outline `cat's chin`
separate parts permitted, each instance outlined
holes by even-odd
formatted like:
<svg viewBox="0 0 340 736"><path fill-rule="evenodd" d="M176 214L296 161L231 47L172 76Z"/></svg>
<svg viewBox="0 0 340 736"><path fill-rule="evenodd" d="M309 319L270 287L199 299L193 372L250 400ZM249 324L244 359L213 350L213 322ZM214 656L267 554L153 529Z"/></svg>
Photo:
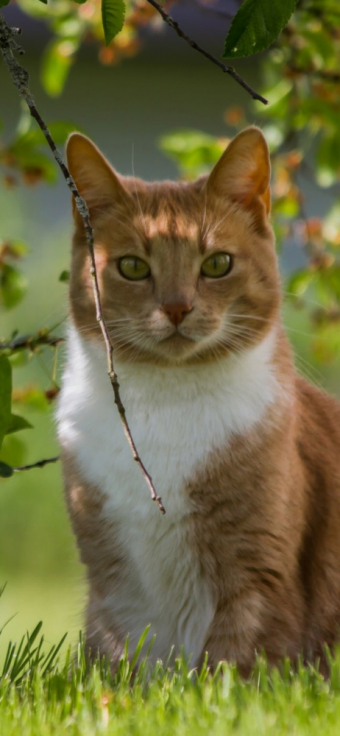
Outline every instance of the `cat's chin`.
<svg viewBox="0 0 340 736"><path fill-rule="evenodd" d="M178 332L155 344L153 354L157 362L161 362L165 361L169 364L177 365L205 360L209 361L216 358L216 347L212 341L207 339L201 340L194 339L183 335Z"/></svg>

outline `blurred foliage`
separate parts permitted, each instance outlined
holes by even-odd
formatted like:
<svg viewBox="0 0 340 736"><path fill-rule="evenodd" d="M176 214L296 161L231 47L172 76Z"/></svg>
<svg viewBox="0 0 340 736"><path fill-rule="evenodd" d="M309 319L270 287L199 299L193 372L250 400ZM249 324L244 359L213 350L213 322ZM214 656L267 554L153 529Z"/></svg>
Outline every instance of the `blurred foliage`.
<svg viewBox="0 0 340 736"><path fill-rule="evenodd" d="M88 0L79 4L70 0L49 0L48 5L43 4L37 0L16 0L24 12L45 22L53 35L44 52L41 68L41 80L46 91L53 97L61 94L70 69L75 60L80 48L85 44L97 44L100 62L104 64L113 64L138 52L141 44L140 31L145 25L160 23L157 11L144 0L137 2L117 0ZM115 9L111 12L111 5Z"/></svg>
<svg viewBox="0 0 340 736"><path fill-rule="evenodd" d="M212 136L202 132L194 130L180 130L162 136L159 142L161 149L176 162L182 175L187 178L193 179L203 174L208 173L221 156L229 141L227 138L216 139Z"/></svg>
<svg viewBox="0 0 340 736"><path fill-rule="evenodd" d="M156 7L146 0L69 0L16 0L23 11L46 22L53 33L53 38L46 48L42 65L42 82L47 92L52 96L57 96L61 93L71 66L79 50L84 43L94 42L99 44L99 58L103 64L112 64L136 53L141 45L141 31L145 25L162 25L162 20ZM224 57L245 57L263 50L275 41L286 24L294 10L297 0L254 0L245 0L235 16L227 34L224 51ZM176 4L177 0L169 0L167 7ZM0 7L5 1L0 0Z"/></svg>
<svg viewBox="0 0 340 736"><path fill-rule="evenodd" d="M257 116L270 147L273 166L273 221L279 250L285 240L292 239L305 255L305 266L290 275L286 288L288 297L296 307L307 309L313 328L313 350L317 359L323 362L331 361L340 347L340 193L339 188L340 166L340 71L340 8L337 0L298 0L296 11L281 35L261 61L268 107L256 103L252 110L251 121ZM41 67L42 82L49 95L56 96L62 93L70 68L84 43L96 44L101 64L113 64L137 52L141 45L141 31L146 26L163 25L160 16L147 0L103 0L48 0L47 4L33 0L16 0L24 12L46 22L52 35L43 55ZM0 446L4 436L28 426L20 416L13 417L11 405L11 375L13 368L48 349L55 352L48 390L30 386L12 397L20 405L45 407L57 396L56 365L60 340L53 329L38 325L36 335L22 336L17 332L0 340L0 373L1 381ZM46 153L46 142L27 114L23 112L12 138L8 143L0 141L0 163L3 181L7 187L15 187L19 181L29 186L54 182L57 174L55 164ZM263 0L255 4L252 0L245 0L234 19L227 40L225 53L246 55L263 48L275 39L295 6L295 1ZM193 178L207 172L219 158L228 141L229 133L226 128L226 135L218 138L207 135L204 131L188 130L175 131L163 136L160 144L165 153L177 162L182 177ZM19 265L26 252L23 243L0 241L0 301L3 309L11 309L24 297L27 285ZM303 190L305 181L321 189L330 189L334 195L333 205L323 220L306 212ZM247 124L246 111L239 107L230 107L225 114L225 123L237 132ZM49 125L54 141L59 145L76 126L67 121ZM14 472L1 454L0 476ZM63 271L58 278L67 282L69 272ZM213 11L213 1L206 5ZM241 36L246 27L248 37ZM173 0L166 7L177 3Z"/></svg>
<svg viewBox="0 0 340 736"><path fill-rule="evenodd" d="M340 130L339 122L340 106L340 5L332 0L300 0L297 10L275 45L262 61L262 71L265 82L264 95L270 100L267 108L255 102L256 113L271 150L272 164L272 218L279 250L286 239L292 239L305 256L305 266L289 276L286 286L286 296L293 300L295 307L307 309L313 329L312 345L315 357L322 362L332 361L340 349ZM164 136L160 142L162 149L177 161L182 176L192 178L206 171L217 159L221 139L210 138L200 131L179 131ZM306 213L303 189L306 183L322 190L330 189L334 198L331 208L323 219ZM247 124L245 110L236 106L226 111L225 122L237 132Z"/></svg>

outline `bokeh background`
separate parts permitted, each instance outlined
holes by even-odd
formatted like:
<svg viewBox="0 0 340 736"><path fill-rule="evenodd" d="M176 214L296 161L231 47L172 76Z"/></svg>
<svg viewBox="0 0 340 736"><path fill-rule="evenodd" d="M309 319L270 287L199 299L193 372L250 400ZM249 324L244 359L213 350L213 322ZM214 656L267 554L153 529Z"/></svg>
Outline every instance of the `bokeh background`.
<svg viewBox="0 0 340 736"><path fill-rule="evenodd" d="M8 23L21 26L23 33L21 40L26 52L23 62L31 75L31 89L46 121L66 121L91 136L119 171L128 175L135 174L148 180L178 177L177 163L161 150L160 141L164 135L177 130L200 130L222 141L233 135L238 125L257 123L265 125L260 110L237 84L195 53L158 22L141 31L140 49L117 63L100 64L96 39L84 47L71 68L62 93L54 97L46 93L41 80L42 60L53 35L44 21L24 14L17 4L4 9ZM68 642L75 642L82 622L86 585L64 505L60 468L56 463L44 468L16 474L8 480L0 480L0 586L8 583L0 602L0 627L12 616L1 637L2 657L9 638L15 639L43 619L46 641L54 642L68 630ZM28 286L26 298L11 310L0 309L0 339L6 339L17 329L23 334L35 334L39 328L55 326L55 334L64 335L67 315L67 285L59 280L60 273L69 267L70 242L72 229L70 195L60 175L51 186L36 177L16 177L16 184L11 179L7 160L0 186L0 237L2 241L25 241L27 252L20 265ZM31 422L33 428L6 438L1 457L15 466L58 454L52 403L48 403L42 392L58 383L65 353L61 345L57 351L45 349L31 355L26 351L13 360L17 411ZM297 368L315 382L340 397L339 354L336 343L328 353L316 348L307 300L299 305L288 300L284 307L284 316L297 357ZM199 40L220 57L227 26L239 3L214 3L214 8L193 3L174 4L173 15ZM295 228L288 227L281 238L280 259L284 286L288 283L292 273L304 269L311 255L301 238L302 216L298 207ZM6 148L22 118L22 106L4 64L0 63L0 117L2 121L1 144ZM304 218L317 222L329 209L338 194L334 187L320 189L308 178L299 182L303 195ZM263 89L263 56L237 63L237 69L254 88ZM313 167L313 146L308 156ZM318 297L312 292L309 297L311 302Z"/></svg>

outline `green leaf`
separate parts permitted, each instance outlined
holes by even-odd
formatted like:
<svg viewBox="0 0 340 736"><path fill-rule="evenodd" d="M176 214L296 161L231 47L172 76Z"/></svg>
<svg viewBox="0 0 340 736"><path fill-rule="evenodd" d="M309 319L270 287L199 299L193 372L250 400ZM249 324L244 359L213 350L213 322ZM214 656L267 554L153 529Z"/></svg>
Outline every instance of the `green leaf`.
<svg viewBox="0 0 340 736"><path fill-rule="evenodd" d="M13 468L6 463L0 461L0 477L7 478L12 476L14 471L13 472Z"/></svg>
<svg viewBox="0 0 340 736"><path fill-rule="evenodd" d="M1 447L3 439L9 427L11 415L11 403L12 381L12 369L9 360L5 357L0 357L0 447Z"/></svg>
<svg viewBox="0 0 340 736"><path fill-rule="evenodd" d="M23 429L32 428L32 425L23 417L18 415L12 414L11 413L10 420L10 421L6 434L10 434L19 431Z"/></svg>
<svg viewBox="0 0 340 736"><path fill-rule="evenodd" d="M321 141L317 153L317 157L316 180L320 187L326 188L332 185L339 180L340 170L340 139L337 130L329 135L326 134Z"/></svg>
<svg viewBox="0 0 340 736"><path fill-rule="evenodd" d="M108 46L115 36L122 30L124 23L126 9L124 0L102 0L101 11L102 9L102 20L106 46Z"/></svg>
<svg viewBox="0 0 340 736"><path fill-rule="evenodd" d="M5 264L1 267L0 274L0 295L1 301L6 308L10 309L16 306L22 299L26 292L27 282L23 275L15 267Z"/></svg>
<svg viewBox="0 0 340 736"><path fill-rule="evenodd" d="M187 176L194 177L204 173L207 173L218 160L226 147L226 140L220 140L203 132L194 130L180 130L168 134L162 137L159 142L160 148L178 164L182 173Z"/></svg>
<svg viewBox="0 0 340 736"><path fill-rule="evenodd" d="M70 271L68 270L63 270L60 275L59 277L59 281L62 282L69 282L70 275Z"/></svg>
<svg viewBox="0 0 340 736"><path fill-rule="evenodd" d="M55 165L53 161L43 153L37 150L25 134L17 139L9 148L8 152L13 158L15 166L21 170L27 183L33 184L44 178L48 183L53 183L57 178L57 173Z"/></svg>
<svg viewBox="0 0 340 736"><path fill-rule="evenodd" d="M43 57L41 77L43 85L48 94L55 97L60 95L64 86L73 60L74 54L77 50L78 46L78 42L72 39L58 39L48 45ZM51 130L52 137L53 134Z"/></svg>
<svg viewBox="0 0 340 736"><path fill-rule="evenodd" d="M287 23L295 8L297 0L245 0L233 19L226 39L223 57L228 58L246 57L264 50L276 40Z"/></svg>
<svg viewBox="0 0 340 736"><path fill-rule="evenodd" d="M10 0L0 0L0 8L7 6L9 4Z"/></svg>
<svg viewBox="0 0 340 736"><path fill-rule="evenodd" d="M312 271L305 269L294 272L292 276L289 280L286 288L289 296L302 297L310 285L313 281L314 275Z"/></svg>
<svg viewBox="0 0 340 736"><path fill-rule="evenodd" d="M28 148L32 148L35 146L46 146L46 140L44 135L38 127L31 127L20 135L15 142L14 152L24 150ZM56 144L63 144L70 133L81 130L80 126L68 121L57 121L49 124L49 130ZM10 150L13 151L13 146Z"/></svg>

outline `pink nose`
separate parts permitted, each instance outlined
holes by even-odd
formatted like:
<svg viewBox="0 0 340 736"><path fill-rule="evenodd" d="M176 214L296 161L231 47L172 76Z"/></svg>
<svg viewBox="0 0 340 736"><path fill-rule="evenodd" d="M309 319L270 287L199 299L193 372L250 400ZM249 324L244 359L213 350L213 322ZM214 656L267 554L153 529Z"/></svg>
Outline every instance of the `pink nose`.
<svg viewBox="0 0 340 736"><path fill-rule="evenodd" d="M183 320L188 313L192 311L192 307L187 303L181 302L183 303L175 303L165 304L162 308L164 312L168 317L172 324L173 324L177 327Z"/></svg>

